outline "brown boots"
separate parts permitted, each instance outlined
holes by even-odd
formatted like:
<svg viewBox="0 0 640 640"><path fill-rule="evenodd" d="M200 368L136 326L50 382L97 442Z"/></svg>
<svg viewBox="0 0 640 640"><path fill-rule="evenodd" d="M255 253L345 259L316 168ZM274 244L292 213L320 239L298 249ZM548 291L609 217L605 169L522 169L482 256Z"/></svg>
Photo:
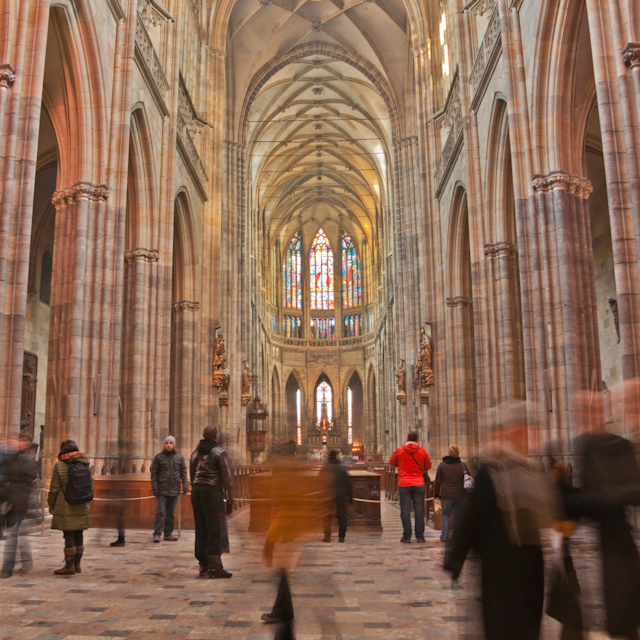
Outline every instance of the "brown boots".
<svg viewBox="0 0 640 640"><path fill-rule="evenodd" d="M75 572L77 573L81 573L81 560L83 553L84 546L76 546L75 563Z"/></svg>
<svg viewBox="0 0 640 640"><path fill-rule="evenodd" d="M76 572L76 547L73 547L64 549L65 559L65 566L62 568L54 571L54 574L59 575L74 575ZM79 549L83 550L83 547L79 547Z"/></svg>

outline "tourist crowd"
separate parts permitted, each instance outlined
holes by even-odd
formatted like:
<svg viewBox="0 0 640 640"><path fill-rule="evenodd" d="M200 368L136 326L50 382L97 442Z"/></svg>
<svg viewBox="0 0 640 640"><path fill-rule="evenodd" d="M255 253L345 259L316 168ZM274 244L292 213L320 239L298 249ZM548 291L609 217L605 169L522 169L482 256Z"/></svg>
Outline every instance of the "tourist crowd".
<svg viewBox="0 0 640 640"><path fill-rule="evenodd" d="M573 407L583 432L574 434L568 453L551 444L536 465L530 453L535 431L536 406L524 401L506 403L492 410L492 417L483 433L483 458L473 458L472 475L456 444L451 444L433 476L430 454L418 444L419 432L410 430L406 442L391 455L390 464L397 468L399 506L403 533L400 543L411 544L412 528L418 543L425 543L425 504L432 501L434 512L439 513L445 570L457 581L470 551L476 551L482 566L482 603L485 637L489 640L538 640L544 611L562 623L562 640L581 640L584 636L579 580L571 554L571 539L578 520L591 521L599 530L607 630L614 637L637 640L640 623L640 557L628 518L628 508L640 505L640 471L631 441L607 431L604 413L603 394L587 393L575 397ZM265 623L277 624L276 638L293 639L293 604L287 573L296 565L303 542L316 534L319 520L324 523L324 542L331 542L332 518L337 515L339 543L345 542L349 507L354 500L350 477L337 451L328 452L328 459L318 478L296 457L297 447L293 441L279 447L272 460L270 523L263 548L264 563L280 572L278 593L272 610L261 617ZM169 435L151 464L151 487L157 502L153 542L174 541L174 512L179 494L190 492L195 526L195 552L201 578L222 579L233 576L223 568L222 555L229 550L227 518L233 511L233 493L228 456L218 443L218 428L209 425L188 461L176 449L176 440ZM65 565L53 573L61 576L81 573L84 548L83 532L88 529L93 483L89 460L72 440L62 441L47 493L52 528L63 532ZM20 535L33 510L34 482L38 474L37 447L25 435L0 447L0 525L5 541L1 578L13 576L19 553L21 564L17 572L27 573L33 566L27 535ZM639 416L640 381L634 380L612 392L613 405L628 418ZM125 498L113 499L119 538L110 546L125 546ZM543 544L545 528L552 532L551 570L547 572L546 606Z"/></svg>

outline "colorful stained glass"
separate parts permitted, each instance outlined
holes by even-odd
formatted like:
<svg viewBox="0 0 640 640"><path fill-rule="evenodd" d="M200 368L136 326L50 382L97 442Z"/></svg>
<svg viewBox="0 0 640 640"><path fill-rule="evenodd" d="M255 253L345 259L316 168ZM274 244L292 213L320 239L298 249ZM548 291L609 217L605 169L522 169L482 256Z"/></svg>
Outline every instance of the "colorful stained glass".
<svg viewBox="0 0 640 640"><path fill-rule="evenodd" d="M323 229L319 229L311 247L310 256L310 308L313 310L328 310L334 308L333 260L333 253L328 239Z"/></svg>
<svg viewBox="0 0 640 640"><path fill-rule="evenodd" d="M362 314L355 314L353 315L349 315L344 317L344 337L356 337L361 335L363 326L362 323Z"/></svg>
<svg viewBox="0 0 640 640"><path fill-rule="evenodd" d="M328 339L335 338L335 317L324 316L322 317L311 317L310 329L311 327L310 335L311 339Z"/></svg>
<svg viewBox="0 0 640 640"><path fill-rule="evenodd" d="M328 382L322 381L316 388L316 415L317 423L320 424L323 414L323 404L326 408L326 416L328 423L332 423L332 389Z"/></svg>
<svg viewBox="0 0 640 640"><path fill-rule="evenodd" d="M348 235L342 232L341 236L342 256L342 284L343 308L350 308L362 305L362 295L361 268L355 245Z"/></svg>
<svg viewBox="0 0 640 640"><path fill-rule="evenodd" d="M293 237L287 249L284 260L283 269L283 306L287 308L302 309L302 239L299 230Z"/></svg>
<svg viewBox="0 0 640 640"><path fill-rule="evenodd" d="M301 317L285 315L283 318L283 336L291 338L302 338L302 319Z"/></svg>

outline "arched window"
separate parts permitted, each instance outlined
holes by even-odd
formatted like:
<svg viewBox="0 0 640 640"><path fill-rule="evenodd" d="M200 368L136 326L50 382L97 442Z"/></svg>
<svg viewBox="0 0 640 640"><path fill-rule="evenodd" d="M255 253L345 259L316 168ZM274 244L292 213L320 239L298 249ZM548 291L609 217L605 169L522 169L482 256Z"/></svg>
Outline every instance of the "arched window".
<svg viewBox="0 0 640 640"><path fill-rule="evenodd" d="M353 396L352 391L349 386L347 389L347 396L348 418L348 444L351 445L353 444Z"/></svg>
<svg viewBox="0 0 640 640"><path fill-rule="evenodd" d="M356 248L349 235L342 232L341 236L342 254L342 284L343 308L350 308L362 305L361 267L357 254Z"/></svg>
<svg viewBox="0 0 640 640"><path fill-rule="evenodd" d="M317 425L321 425L324 417L328 425L332 425L332 389L329 383L325 379L316 386L316 415Z"/></svg>
<svg viewBox="0 0 640 640"><path fill-rule="evenodd" d="M301 391L299 388L296 392L296 426L297 444L300 445L302 444L302 439L301 416Z"/></svg>
<svg viewBox="0 0 640 640"><path fill-rule="evenodd" d="M299 230L293 237L286 252L283 268L283 306L287 308L302 309L302 255L301 251L302 241Z"/></svg>
<svg viewBox="0 0 640 640"><path fill-rule="evenodd" d="M310 254L310 308L313 310L327 310L334 309L333 263L333 253L328 239L323 229L320 228L313 242Z"/></svg>

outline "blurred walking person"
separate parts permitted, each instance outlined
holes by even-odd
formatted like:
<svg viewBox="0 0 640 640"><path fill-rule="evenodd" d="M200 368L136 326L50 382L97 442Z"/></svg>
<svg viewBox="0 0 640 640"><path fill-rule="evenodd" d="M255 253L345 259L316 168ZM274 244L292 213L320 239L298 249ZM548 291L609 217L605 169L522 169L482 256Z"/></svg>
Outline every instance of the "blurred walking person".
<svg viewBox="0 0 640 640"><path fill-rule="evenodd" d="M164 450L155 456L151 466L151 482L153 494L157 499L157 506L153 539L153 543L159 543L164 530L164 541L178 541L177 537L173 535L175 506L182 486L182 492L186 494L188 490L188 480L186 463L183 456L176 451L176 439L172 436L167 436L164 443Z"/></svg>
<svg viewBox="0 0 640 640"><path fill-rule="evenodd" d="M448 453L438 467L435 481L434 496L442 499L442 512L440 541L447 541L449 537L450 521L451 514L454 513L454 539L458 533L462 522L467 492L464 485L464 475L468 472L465 464L461 461L459 447L454 444L449 447Z"/></svg>
<svg viewBox="0 0 640 640"><path fill-rule="evenodd" d="M65 566L53 572L57 575L71 575L81 572L81 560L84 551L83 532L89 528L89 503L93 498L93 482L89 461L73 440L65 440L61 444L58 460L54 467L48 495L49 512L53 515L51 528L63 531L64 545Z"/></svg>
<svg viewBox="0 0 640 640"><path fill-rule="evenodd" d="M327 514L324 519L324 542L331 542L331 524L334 510L337 516L339 531L339 542L344 543L347 527L347 507L353 503L352 483L346 468L341 464L336 450L331 450L326 465L322 468L321 473L325 480L325 489L327 493Z"/></svg>
<svg viewBox="0 0 640 640"><path fill-rule="evenodd" d="M582 454L582 493L565 497L565 508L568 517L590 516L598 523L602 556L602 569L607 631L611 636L638 640L640 623L640 556L632 534L632 529L627 519L626 508L631 505L640 506L640 470L630 441L605 430L602 393L583 393L578 396L576 404L581 412L585 432L576 443ZM621 383L611 389L612 403L630 421L639 418L640 378Z"/></svg>
<svg viewBox="0 0 640 640"><path fill-rule="evenodd" d="M417 431L410 431L407 438L407 442L393 453L390 459L390 465L398 467L398 481L400 505L400 513L403 530L402 543L410 543L412 533L410 512L413 504L415 521L415 533L418 543L424 543L426 486L425 477L432 465L430 458L426 450L417 444L418 436Z"/></svg>
<svg viewBox="0 0 640 640"><path fill-rule="evenodd" d="M539 638L543 610L544 588L544 568L539 529L553 525L556 501L551 483L543 476L532 469L526 457L528 451L527 402L511 402L497 408L497 424L494 431L495 457L486 461L478 470L473 492L469 494L459 535L454 538L452 549L445 554L445 570L451 571L453 580L458 579L469 550L475 549L480 557L482 568L482 601L485 636L488 640L535 640Z"/></svg>
<svg viewBox="0 0 640 640"><path fill-rule="evenodd" d="M24 535L20 536L20 529L29 511L30 501L33 489L33 484L37 477L37 464L35 458L36 453L29 437L21 436L17 441L15 451L9 451L5 453L4 469L6 493L5 497L8 504L5 521L7 536L5 544L3 562L0 578L8 578L12 576L16 562L17 551L20 550L21 566L19 573L28 573L33 567L31 552L28 538Z"/></svg>
<svg viewBox="0 0 640 640"><path fill-rule="evenodd" d="M217 445L218 429L213 426L206 426L203 437L190 458L190 470L192 489L191 496L195 525L195 554L200 566L199 576L205 578L231 578L232 574L224 570L221 558L225 534L225 514L230 515L233 508L233 501L227 453Z"/></svg>

